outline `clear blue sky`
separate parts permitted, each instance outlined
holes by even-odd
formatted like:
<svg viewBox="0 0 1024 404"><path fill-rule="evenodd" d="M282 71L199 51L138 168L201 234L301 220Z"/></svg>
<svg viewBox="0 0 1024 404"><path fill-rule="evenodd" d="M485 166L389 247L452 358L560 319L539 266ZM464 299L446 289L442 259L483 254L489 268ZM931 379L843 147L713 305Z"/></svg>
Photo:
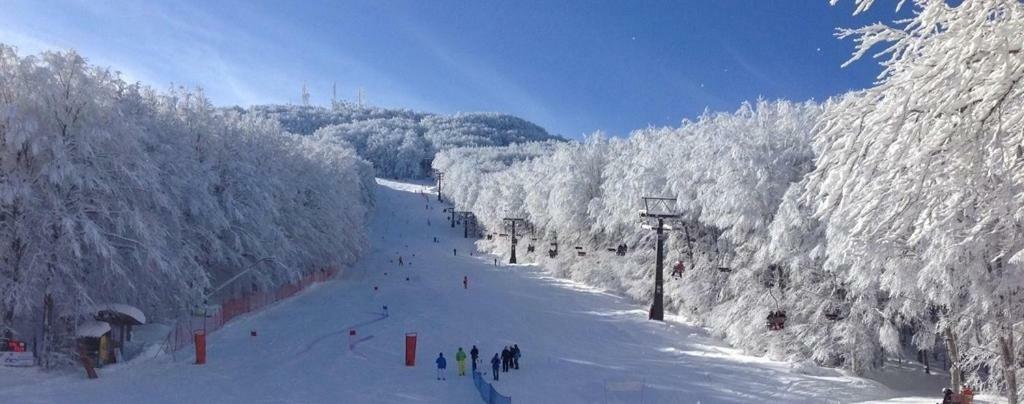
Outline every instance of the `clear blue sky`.
<svg viewBox="0 0 1024 404"><path fill-rule="evenodd" d="M339 98L353 99L358 88L364 88L369 104L445 113L476 111L508 112L533 121L553 132L574 138L599 129L616 136L650 125L675 125L706 110L735 110L741 101L759 98L819 99L870 85L880 70L875 60L862 60L845 69L840 66L851 54L853 41L835 39L834 28L859 26L894 19L894 5L881 1L868 14L852 17L852 0L830 7L827 0L591 1L206 1L0 0L0 42L16 45L23 55L50 49L75 48L94 63L119 69L129 78L163 89L171 84L202 87L216 105L300 102L301 85L308 84L314 103L329 104L332 83L337 82Z"/></svg>

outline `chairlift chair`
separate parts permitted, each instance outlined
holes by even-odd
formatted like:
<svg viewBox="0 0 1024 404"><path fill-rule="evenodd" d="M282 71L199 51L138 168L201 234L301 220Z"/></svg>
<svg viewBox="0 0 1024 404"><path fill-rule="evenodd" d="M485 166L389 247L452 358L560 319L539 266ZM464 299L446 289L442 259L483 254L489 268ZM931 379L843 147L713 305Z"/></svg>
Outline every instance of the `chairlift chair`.
<svg viewBox="0 0 1024 404"><path fill-rule="evenodd" d="M833 287L829 301L824 311L825 318L831 321L837 321L845 318L844 307L842 302L846 300L846 289L838 285Z"/></svg>
<svg viewBox="0 0 1024 404"><path fill-rule="evenodd" d="M780 331L784 329L785 325L786 318L786 314L785 310L776 310L769 313L766 320L766 326L769 331Z"/></svg>

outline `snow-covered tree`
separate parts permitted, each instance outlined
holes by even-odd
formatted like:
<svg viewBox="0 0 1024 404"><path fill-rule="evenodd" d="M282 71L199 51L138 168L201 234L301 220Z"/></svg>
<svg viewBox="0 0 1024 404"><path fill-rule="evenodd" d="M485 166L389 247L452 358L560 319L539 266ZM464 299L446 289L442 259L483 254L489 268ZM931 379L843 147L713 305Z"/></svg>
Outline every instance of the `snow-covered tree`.
<svg viewBox="0 0 1024 404"><path fill-rule="evenodd" d="M373 169L349 147L327 139L290 135L274 120L212 108L201 92L176 89L163 93L123 81L116 72L89 65L79 54L68 52L19 57L12 48L0 44L0 293L0 327L40 334L44 364L55 364L72 348L69 338L84 309L98 302L125 302L143 307L155 318L180 313L210 298L214 287L265 257L274 264L256 267L249 281L267 286L296 279L313 268L352 262L365 245L365 220L372 205Z"/></svg>
<svg viewBox="0 0 1024 404"><path fill-rule="evenodd" d="M840 31L841 37L854 37L858 43L857 59L881 44L884 71L875 87L846 96L826 111L816 143L819 156L803 197L827 228L827 267L849 266L849 277L857 284L881 288L905 321L925 321L937 311L937 326L952 357L952 385L959 388L961 371L976 385L1008 387L1011 401L1016 402L1016 379L1021 371L1013 361L1019 350L1021 313L1024 308L1021 219L1021 169L1024 128L1024 53L1024 4L1015 0L967 0L955 5L942 1L921 0L913 2L914 16L901 22ZM860 10L871 6L871 1L858 1ZM987 352L999 352L1002 363Z"/></svg>

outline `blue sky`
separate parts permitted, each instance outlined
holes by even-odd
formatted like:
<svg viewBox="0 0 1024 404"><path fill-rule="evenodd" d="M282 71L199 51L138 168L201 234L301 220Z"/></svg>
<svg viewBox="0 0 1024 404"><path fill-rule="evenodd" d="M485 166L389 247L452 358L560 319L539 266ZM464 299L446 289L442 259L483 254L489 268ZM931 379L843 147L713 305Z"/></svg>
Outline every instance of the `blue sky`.
<svg viewBox="0 0 1024 404"><path fill-rule="evenodd" d="M650 125L677 125L685 118L694 118L705 110L735 110L742 101L759 98L818 99L869 86L880 70L875 60L862 60L842 69L853 48L852 41L835 39L834 28L859 26L894 19L894 5L882 1L866 14L852 17L853 0L830 6L827 0L601 1L162 1L101 1L0 0L0 42L16 45L23 56L48 49L76 49L94 63L115 68L130 78L160 88L174 85L201 86L216 105L300 102L302 84L308 84L314 103L329 104L332 83L337 82L339 98L351 100L362 87L370 104L445 113L476 111L508 112L533 121L555 133L574 138L598 130L617 136Z"/></svg>

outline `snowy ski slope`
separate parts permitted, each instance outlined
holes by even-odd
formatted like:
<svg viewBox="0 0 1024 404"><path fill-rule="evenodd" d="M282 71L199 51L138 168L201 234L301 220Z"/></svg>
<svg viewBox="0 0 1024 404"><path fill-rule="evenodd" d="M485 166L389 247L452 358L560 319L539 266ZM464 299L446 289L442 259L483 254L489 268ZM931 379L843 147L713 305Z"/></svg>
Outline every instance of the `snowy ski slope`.
<svg viewBox="0 0 1024 404"><path fill-rule="evenodd" d="M378 205L371 231L372 251L338 280L327 282L261 312L238 319L208 338L208 365L196 366L189 351L179 352L175 362L168 354L102 369L100 380L85 380L80 374L44 375L34 370L0 369L0 403L481 403L470 378L455 376L455 349L478 345L485 360L507 344L518 343L523 352L520 369L503 375L495 387L518 403L822 403L882 400L904 403L935 403L937 398L900 397L939 391L941 376L928 378L904 373L887 378L918 385L895 391L876 381L844 375L838 371L771 361L742 354L676 317L665 324L647 321L645 308L608 293L547 276L532 266L494 266L491 256L469 256L473 243L463 238L461 228L451 229L440 206L427 186L378 180ZM417 367L403 365L405 332L419 333ZM435 381L434 359L442 351L449 360L448 381ZM360 342L350 352L348 329L354 325ZM380 317L382 305L389 306L390 318ZM462 276L469 276L469 289L462 289ZM397 265L399 254L407 265Z"/></svg>

